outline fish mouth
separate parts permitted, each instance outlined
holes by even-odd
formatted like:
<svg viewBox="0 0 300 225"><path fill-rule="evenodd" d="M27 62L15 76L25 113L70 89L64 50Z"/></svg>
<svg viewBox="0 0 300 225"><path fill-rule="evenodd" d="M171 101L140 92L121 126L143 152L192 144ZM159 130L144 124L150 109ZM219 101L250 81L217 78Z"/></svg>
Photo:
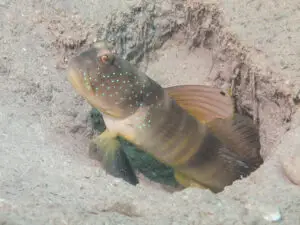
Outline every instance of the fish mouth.
<svg viewBox="0 0 300 225"><path fill-rule="evenodd" d="M72 85L79 93L80 94L86 97L87 96L91 94L92 94L93 90L89 79L86 79L84 75L87 74L92 69L97 67L93 59L95 52L93 51L87 51L77 56L70 60L68 67L67 76L67 77L69 81Z"/></svg>
<svg viewBox="0 0 300 225"><path fill-rule="evenodd" d="M91 89L90 85L86 83L84 85L83 75L76 69L72 67L71 66L68 70L68 74L67 77L69 81L75 90L77 90L78 93L83 96L86 96L90 93L87 93L89 88L91 91Z"/></svg>

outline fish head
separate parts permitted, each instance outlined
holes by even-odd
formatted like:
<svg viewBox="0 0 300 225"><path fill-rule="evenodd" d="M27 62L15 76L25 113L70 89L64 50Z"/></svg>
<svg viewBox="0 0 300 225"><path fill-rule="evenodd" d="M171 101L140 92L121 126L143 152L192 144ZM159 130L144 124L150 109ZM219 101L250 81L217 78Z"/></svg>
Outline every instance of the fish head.
<svg viewBox="0 0 300 225"><path fill-rule="evenodd" d="M118 56L110 44L102 41L95 43L88 49L70 60L68 71L68 79L77 92L89 102L92 106L96 108L102 113L119 118L124 118L134 113L145 101L145 96L153 95L151 89L155 83L150 78L143 74L138 72L136 68L127 61Z"/></svg>

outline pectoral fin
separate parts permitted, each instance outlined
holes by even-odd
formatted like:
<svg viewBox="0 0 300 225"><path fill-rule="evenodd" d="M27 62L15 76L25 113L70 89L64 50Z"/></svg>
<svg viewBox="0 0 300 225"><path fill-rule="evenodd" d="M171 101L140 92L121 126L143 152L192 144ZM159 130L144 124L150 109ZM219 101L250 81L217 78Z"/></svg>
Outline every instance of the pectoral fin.
<svg viewBox="0 0 300 225"><path fill-rule="evenodd" d="M113 176L121 178L133 185L138 184L138 179L120 143L117 138L117 134L105 130L103 133L92 140L89 147L89 157L96 160L100 161L105 171L109 174Z"/></svg>

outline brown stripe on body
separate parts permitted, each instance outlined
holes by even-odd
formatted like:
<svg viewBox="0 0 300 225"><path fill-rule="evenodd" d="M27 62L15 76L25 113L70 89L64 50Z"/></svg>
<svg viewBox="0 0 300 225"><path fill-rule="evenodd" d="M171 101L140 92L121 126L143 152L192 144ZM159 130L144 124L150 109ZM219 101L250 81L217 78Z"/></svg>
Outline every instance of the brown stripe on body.
<svg viewBox="0 0 300 225"><path fill-rule="evenodd" d="M156 155L162 159L169 164L173 164L174 151L179 147L179 149L181 145L188 137L187 135L182 132L185 127L187 116L183 111L181 108L175 106L177 105L172 101L170 106L168 110L168 112L164 118L164 122L161 127L161 132L160 132L156 134L157 138L161 144L159 149L156 151Z"/></svg>
<svg viewBox="0 0 300 225"><path fill-rule="evenodd" d="M170 120L169 123L179 123L179 126L175 127L175 131L172 132L175 133L171 136L172 142L165 146L165 150L161 152L161 157L165 159L170 165L174 166L179 165L183 163L188 160L191 156L195 154L199 147L202 141L202 136L204 136L204 131L197 121L173 101L170 109L170 114L175 114L174 119L171 116L167 118ZM165 136L164 139L168 142L168 136Z"/></svg>
<svg viewBox="0 0 300 225"><path fill-rule="evenodd" d="M150 139L145 140L145 150L154 155L161 160L165 161L161 154L168 150L168 146L178 141L174 137L176 136L178 127L180 127L183 118L181 118L182 114L175 112L170 111L170 108L168 104L165 104L165 100L160 106L158 103L152 107L149 111L148 117L146 119L147 121L151 121L151 126L148 130L147 135Z"/></svg>
<svg viewBox="0 0 300 225"><path fill-rule="evenodd" d="M157 136L154 136L156 140L160 140L157 142L161 143L159 149L157 149L156 154L159 157L170 164L168 155L172 153L170 150L174 148L179 145L182 138L180 137L182 126L185 120L184 114L177 110L171 111L173 110L168 110L168 111L173 113L168 113L164 118L164 123L161 124L160 132L153 134Z"/></svg>
<svg viewBox="0 0 300 225"><path fill-rule="evenodd" d="M163 100L170 102L164 104L165 107L154 107L149 111L149 115L146 120L150 120L152 122L152 126L147 136L152 138L145 141L144 149L159 159L172 166L178 165L187 160L197 151L201 143L204 130L201 130L202 126L191 116L186 112L174 101L168 98Z"/></svg>
<svg viewBox="0 0 300 225"><path fill-rule="evenodd" d="M231 184L235 180L248 175L251 171L244 162L238 160L238 157L223 145L220 140L215 137L212 133L208 132L205 136L201 145L196 153L184 164L175 168L177 170L184 174L188 175L192 179L206 186L212 190L217 191L221 191L223 187Z"/></svg>

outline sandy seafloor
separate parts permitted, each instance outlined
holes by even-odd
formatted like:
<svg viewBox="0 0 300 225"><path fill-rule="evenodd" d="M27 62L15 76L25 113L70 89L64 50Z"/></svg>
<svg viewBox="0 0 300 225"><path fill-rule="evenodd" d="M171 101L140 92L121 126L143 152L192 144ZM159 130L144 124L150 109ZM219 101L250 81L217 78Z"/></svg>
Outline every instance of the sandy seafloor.
<svg viewBox="0 0 300 225"><path fill-rule="evenodd" d="M241 1L169 1L145 3L141 0L64 1L60 0L48 1L32 0L26 1L0 0L0 178L0 224L160 224L164 225L173 224L221 224L269 224L277 220L277 224L300 224L300 177L300 152L300 122L297 110L297 93L299 89L300 49L300 2L291 0ZM145 180L136 187L105 174L98 164L87 157L87 146L92 133L88 114L91 107L75 93L67 81L65 67L70 56L85 47L98 37L101 24L114 36L115 32L134 37L129 41L143 44L146 51L153 41L167 41L157 50L147 58L148 67L143 67L150 75L164 86L187 83L192 84L204 83L221 86L231 83L235 88L237 101L241 108L260 120L260 127L264 165L247 178L237 182L216 195L207 190L189 188L179 192L169 193ZM146 43L148 30L141 26L149 23L144 19L151 18L157 35ZM111 29L127 22L125 18L130 19L131 28L118 31ZM120 16L107 24L113 12ZM256 86L251 83L251 78L256 79ZM198 47L189 50L189 46Z"/></svg>

